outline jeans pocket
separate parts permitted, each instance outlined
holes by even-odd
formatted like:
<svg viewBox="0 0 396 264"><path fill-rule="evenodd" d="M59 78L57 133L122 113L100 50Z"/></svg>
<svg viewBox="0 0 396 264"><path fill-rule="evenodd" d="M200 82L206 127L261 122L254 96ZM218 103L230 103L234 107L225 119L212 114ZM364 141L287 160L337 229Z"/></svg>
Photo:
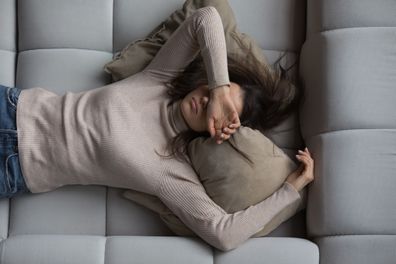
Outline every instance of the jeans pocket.
<svg viewBox="0 0 396 264"><path fill-rule="evenodd" d="M18 157L18 153L13 153L9 155L8 155L5 161L5 184L7 185L8 191L9 196L18 192L18 174L19 172L17 168L18 168L18 164L19 160Z"/></svg>
<svg viewBox="0 0 396 264"><path fill-rule="evenodd" d="M16 94L15 96L14 90L17 88L12 87L8 87L7 90L7 100L11 108L15 111L16 111L17 107L17 101L18 99ZM10 89L15 89L13 90Z"/></svg>

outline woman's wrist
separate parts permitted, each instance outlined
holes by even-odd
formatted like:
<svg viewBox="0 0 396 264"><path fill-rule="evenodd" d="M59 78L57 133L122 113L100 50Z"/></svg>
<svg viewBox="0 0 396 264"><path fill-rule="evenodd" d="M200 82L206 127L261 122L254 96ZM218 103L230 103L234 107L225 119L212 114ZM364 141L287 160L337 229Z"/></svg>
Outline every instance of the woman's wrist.
<svg viewBox="0 0 396 264"><path fill-rule="evenodd" d="M214 96L219 95L228 94L230 91L230 85L222 85L220 86L219 86L215 88L211 89L211 95L216 95Z"/></svg>

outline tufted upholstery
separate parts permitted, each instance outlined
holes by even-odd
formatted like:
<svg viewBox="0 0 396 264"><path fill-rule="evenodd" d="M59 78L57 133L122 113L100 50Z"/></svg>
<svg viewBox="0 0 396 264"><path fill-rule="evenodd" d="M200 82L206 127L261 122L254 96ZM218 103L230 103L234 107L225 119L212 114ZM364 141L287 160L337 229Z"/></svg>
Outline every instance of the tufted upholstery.
<svg viewBox="0 0 396 264"><path fill-rule="evenodd" d="M307 38L301 50L300 71L306 92L306 101L300 110L301 132L308 147L314 150L316 161L316 179L309 191L309 198L307 214L307 233L320 248L320 263L395 263L396 227L396 154L396 108L395 104L396 92L396 1L380 0L376 1L362 0L309 0L307 6Z"/></svg>
<svg viewBox="0 0 396 264"><path fill-rule="evenodd" d="M307 0L248 0L228 0L234 10L240 29L256 39L272 64L283 50L289 54L282 62L284 66L294 63L302 48L300 64L302 79L307 88L307 99L300 112L267 134L294 159L295 150L307 144L314 156L316 181L309 190L308 207L284 223L266 237L250 239L238 248L228 252L219 251L197 238L175 236L153 212L121 197L122 190L103 186L66 186L51 192L36 194L26 194L9 199L0 199L0 263L115 263L255 263L319 263L319 248L321 263L390 263L396 241L390 234L395 232L396 211L391 190L395 183L394 135L391 124L396 123L391 99L394 94L395 72L390 66L395 66L395 32L392 27L396 22L393 16L396 6L393 2L381 0L382 4L372 6L368 0L350 0L348 6L339 0ZM152 0L1 0L0 5L0 84L22 88L42 87L61 94L67 91L78 92L96 88L110 83L111 77L103 71L103 66L130 41L142 38L176 9L182 7L182 0ZM382 254L381 256L358 251L360 246ZM298 69L292 69L292 75L297 78Z"/></svg>

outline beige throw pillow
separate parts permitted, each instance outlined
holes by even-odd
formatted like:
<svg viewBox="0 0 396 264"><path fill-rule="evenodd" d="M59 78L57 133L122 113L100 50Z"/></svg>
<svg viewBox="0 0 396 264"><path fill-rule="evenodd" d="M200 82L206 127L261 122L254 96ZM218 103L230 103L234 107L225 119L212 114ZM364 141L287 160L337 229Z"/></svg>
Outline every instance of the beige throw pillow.
<svg viewBox="0 0 396 264"><path fill-rule="evenodd" d="M293 160L292 160L266 136L258 130L252 129L248 127L240 126L235 134L222 144L218 145L213 138L207 137L199 137L194 139L188 146L188 153L194 168L204 186L206 191L211 198L227 212L232 213L246 208L263 200L272 194L283 185L288 175L298 167ZM236 150L237 148L249 156L245 157Z"/></svg>
<svg viewBox="0 0 396 264"><path fill-rule="evenodd" d="M290 173L297 169L297 165L278 147L272 141L259 131L247 127L241 126L234 135L218 146L213 138L198 137L188 144L188 153L194 168L198 175L208 195L229 214L244 209L265 199L280 188ZM155 196L131 190L123 192L123 196L158 213L161 218L174 233L184 236L197 236ZM306 206L305 189L299 192L302 198L285 208L257 233L253 237L265 236ZM244 152L246 157L237 152L236 148ZM249 159L254 163L249 163Z"/></svg>

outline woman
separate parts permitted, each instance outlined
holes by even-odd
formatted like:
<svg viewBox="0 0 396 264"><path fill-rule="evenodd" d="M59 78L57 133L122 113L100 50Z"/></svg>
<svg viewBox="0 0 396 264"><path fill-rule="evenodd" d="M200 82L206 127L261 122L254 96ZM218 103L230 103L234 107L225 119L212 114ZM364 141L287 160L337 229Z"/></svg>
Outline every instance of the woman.
<svg viewBox="0 0 396 264"><path fill-rule="evenodd" d="M40 193L53 190L64 185L102 185L120 188L128 188L155 195L189 227L208 243L222 250L228 250L237 246L259 230L276 214L286 206L301 198L298 191L311 181L313 168L307 152L301 159L305 165L305 172L296 171L281 188L265 200L242 211L228 214L207 195L194 170L190 164L174 158L164 158L162 153L167 151L169 142L182 134L195 129L200 133L206 128L213 137L226 140L240 125L239 116L251 116L244 105L245 92L239 84L229 81L227 69L227 57L223 27L220 17L215 8L205 7L198 10L184 21L143 71L118 82L80 93L69 92L61 96L40 87L21 90L17 88L4 87L0 90L4 104L7 123L1 125L6 127L1 131L10 132L2 139L8 144L3 155L6 165L2 177L3 197L9 197L22 192ZM207 86L200 85L189 94L173 102L167 95L167 86L192 63L201 51L207 74ZM177 98L177 93L170 97ZM222 130L226 136L221 137ZM180 145L174 143L172 148ZM255 123L256 117L250 120Z"/></svg>

